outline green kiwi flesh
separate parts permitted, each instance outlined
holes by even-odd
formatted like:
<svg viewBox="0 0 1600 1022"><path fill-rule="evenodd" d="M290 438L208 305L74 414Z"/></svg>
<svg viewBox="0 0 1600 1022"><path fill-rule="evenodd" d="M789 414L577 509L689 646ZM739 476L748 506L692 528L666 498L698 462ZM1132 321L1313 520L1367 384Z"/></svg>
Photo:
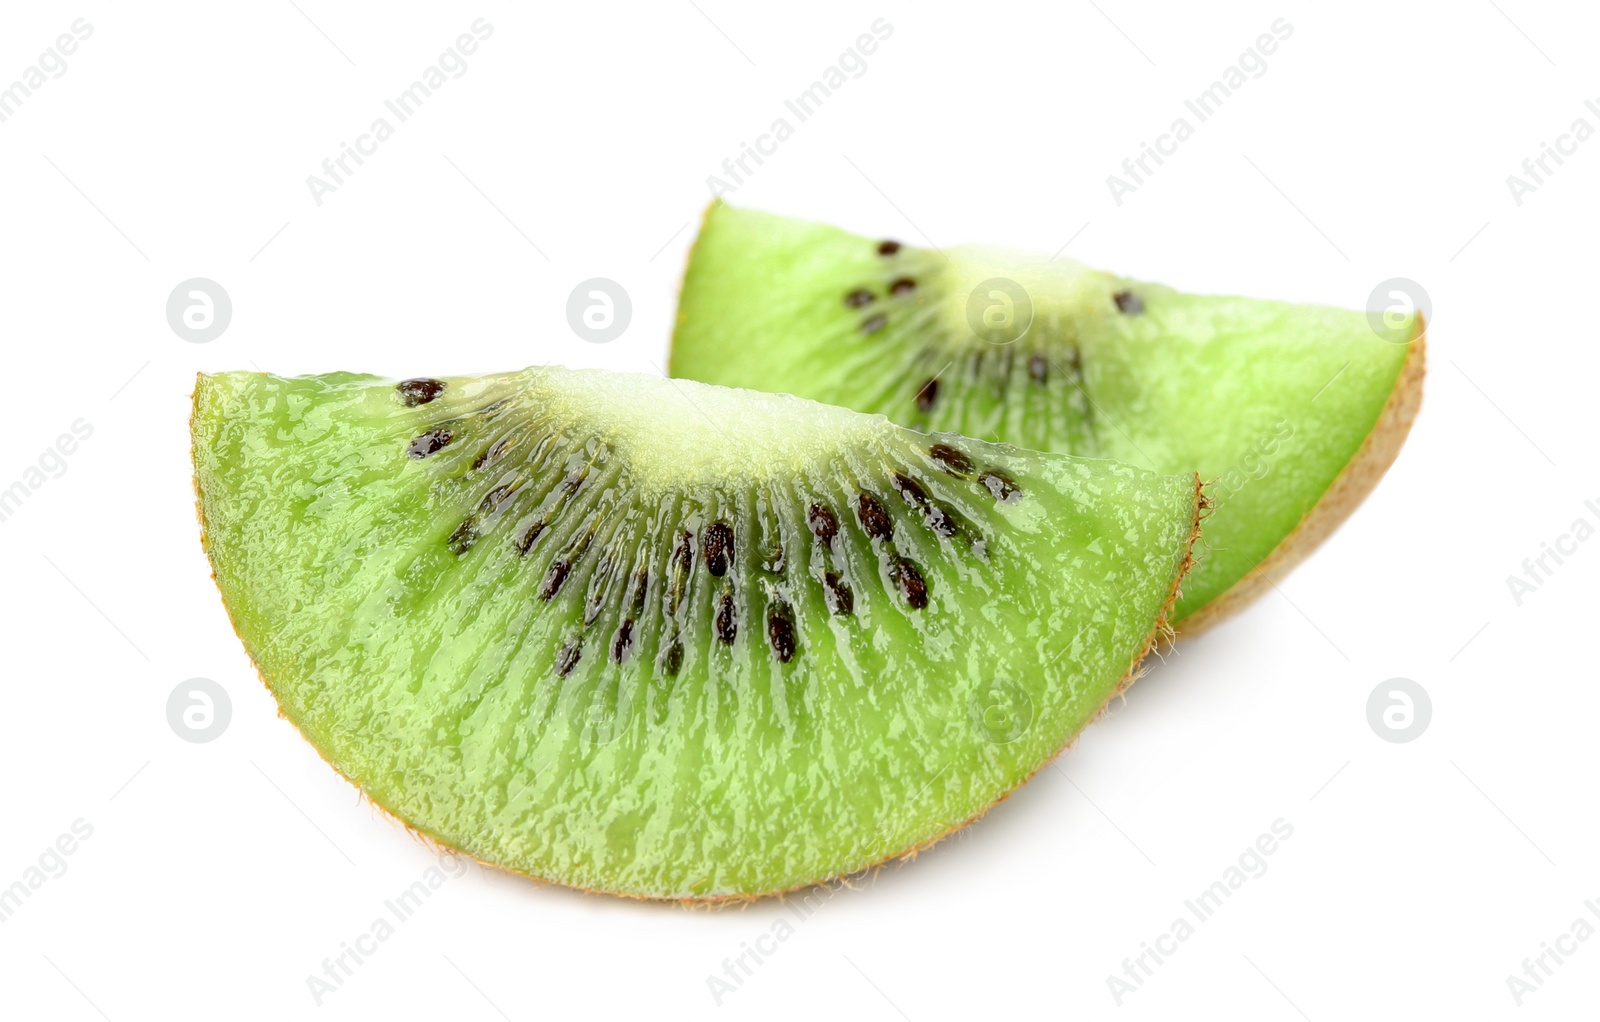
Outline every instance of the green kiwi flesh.
<svg viewBox="0 0 1600 1022"><path fill-rule="evenodd" d="M332 766L417 832L490 864L579 888L661 899L726 898L781 891L846 875L916 849L982 812L1058 752L1126 681L1164 623L1198 526L1198 481L1094 460L1034 454L954 436L925 436L871 416L788 397L626 374L539 368L496 375L399 381L343 373L287 379L251 372L201 376L193 402L193 459L205 546L232 623L284 713Z"/></svg>
<svg viewBox="0 0 1600 1022"><path fill-rule="evenodd" d="M686 273L669 366L670 375L711 383L783 392L879 414L918 430L955 432L1033 449L1114 459L1163 473L1200 473L1214 506L1196 563L1173 616L1178 629L1241 604L1261 586L1264 569L1291 567L1351 512L1396 456L1420 401L1422 324L1414 313L1373 323L1364 312L1241 298L1192 295L1067 263L983 248L921 249L715 202L708 211Z"/></svg>

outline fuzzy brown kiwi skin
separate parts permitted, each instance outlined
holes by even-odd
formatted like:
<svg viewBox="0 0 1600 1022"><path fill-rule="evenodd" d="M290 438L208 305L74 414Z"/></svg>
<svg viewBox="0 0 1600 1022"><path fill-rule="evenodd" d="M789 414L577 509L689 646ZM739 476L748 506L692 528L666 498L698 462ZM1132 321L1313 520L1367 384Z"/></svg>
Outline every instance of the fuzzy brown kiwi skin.
<svg viewBox="0 0 1600 1022"><path fill-rule="evenodd" d="M973 815L942 832L862 868L785 888L766 892L681 898L644 895L570 885L478 858L453 846L439 835L413 825L373 797L326 756L315 744L307 741L328 766L355 789L358 795L432 851L471 860L485 869L525 878L541 885L550 885L587 894L601 894L654 904L675 905L687 908L716 908L745 905L769 897L781 898L793 892L808 891L839 881L846 885L897 860L909 861L928 848L977 820L1073 745L1082 728L1037 768ZM1199 476L1195 475L1195 512L1182 559L1160 612L1148 636L1121 679L1088 723L1098 721L1113 698L1120 696L1142 675L1142 663L1163 639L1174 635L1167 618L1181 594L1181 584L1194 563L1194 549L1209 503ZM197 471L193 478L201 546L211 564L213 583L217 582L215 562L211 560L203 492ZM261 682L277 704L280 717L290 722L304 741L304 733L278 700L268 677L240 638ZM197 383L190 420L192 459L197 441L194 427L199 391ZM239 633L237 620L218 586L218 594L237 637Z"/></svg>
<svg viewBox="0 0 1600 1022"><path fill-rule="evenodd" d="M1176 624L1177 634L1184 639L1193 637L1256 601L1277 578L1293 569L1320 546L1352 514L1377 485L1398 456L1419 411L1426 366L1425 323L1419 313L1408 352L1389 397L1359 449L1320 498L1295 527L1263 560L1224 593Z"/></svg>

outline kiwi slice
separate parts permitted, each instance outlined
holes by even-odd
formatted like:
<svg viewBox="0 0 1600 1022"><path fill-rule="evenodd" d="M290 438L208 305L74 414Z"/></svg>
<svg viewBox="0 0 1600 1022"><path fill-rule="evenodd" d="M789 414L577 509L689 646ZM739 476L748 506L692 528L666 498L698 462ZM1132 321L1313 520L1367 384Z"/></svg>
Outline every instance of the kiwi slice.
<svg viewBox="0 0 1600 1022"><path fill-rule="evenodd" d="M205 545L232 622L284 713L336 769L416 831L494 865L580 888L653 898L714 898L780 891L850 873L916 849L976 816L1056 754L1129 679L1163 625L1198 526L1198 481L1099 461L1033 454L953 436L922 436L877 417L792 398L633 375L539 368L491 376L394 381L349 374L283 378L249 372L201 376L194 399L193 454Z"/></svg>
<svg viewBox="0 0 1600 1022"><path fill-rule="evenodd" d="M1040 450L1114 459L1165 473L1199 471L1215 504L1196 563L1173 617L1189 633L1252 600L1277 573L1297 564L1357 506L1394 460L1418 409L1424 365L1423 325L1417 315L1375 324L1362 312L1243 298L1191 295L1066 263L980 248L925 250L715 202L710 206L687 268L669 367L671 375L720 384L784 392L887 416L918 430L950 431Z"/></svg>

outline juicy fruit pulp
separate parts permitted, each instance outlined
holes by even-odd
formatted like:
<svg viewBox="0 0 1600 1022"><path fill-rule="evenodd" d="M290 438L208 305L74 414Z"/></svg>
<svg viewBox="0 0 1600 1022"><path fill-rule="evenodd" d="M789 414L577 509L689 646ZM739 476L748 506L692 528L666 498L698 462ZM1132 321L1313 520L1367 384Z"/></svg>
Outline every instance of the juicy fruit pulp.
<svg viewBox="0 0 1600 1022"><path fill-rule="evenodd" d="M960 826L1037 769L1101 708L1148 648L1186 564L1197 518L1197 482L1102 462L1030 454L952 436L924 437L882 419L778 396L637 376L544 368L491 376L398 382L345 373L288 379L244 372L200 377L193 421L196 478L207 549L233 623L282 709L331 764L413 828L484 861L573 886L662 899L775 892L862 869Z"/></svg>
<svg viewBox="0 0 1600 1022"><path fill-rule="evenodd" d="M950 431L1040 450L1114 459L1165 473L1200 472L1215 507L1174 617L1177 624L1217 602L1275 553L1287 567L1353 508L1397 452L1420 392L1422 342L1415 314L1374 329L1365 313L1242 298L1190 295L1069 264L974 248L933 251L872 240L827 226L717 204L709 209L686 274L669 368L672 375L712 383L784 392L887 416L918 430ZM1292 533L1303 548L1287 559L1280 546ZM1334 494L1319 519L1311 515L1321 499ZM1376 430L1387 433L1383 443L1367 443Z"/></svg>

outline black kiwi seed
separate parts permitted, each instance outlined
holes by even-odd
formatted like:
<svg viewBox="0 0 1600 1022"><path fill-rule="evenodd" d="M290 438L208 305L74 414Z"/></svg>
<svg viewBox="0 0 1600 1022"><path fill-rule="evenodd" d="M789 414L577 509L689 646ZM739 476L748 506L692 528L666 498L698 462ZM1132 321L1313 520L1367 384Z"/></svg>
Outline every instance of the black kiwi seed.
<svg viewBox="0 0 1600 1022"><path fill-rule="evenodd" d="M836 517L830 508L820 503L812 503L808 511L808 526L815 537L826 546L830 546L838 531L838 523Z"/></svg>
<svg viewBox="0 0 1600 1022"><path fill-rule="evenodd" d="M423 434L412 441L408 448L408 455L414 459L424 458L438 451L448 444L453 438L454 434L449 429L436 429Z"/></svg>
<svg viewBox="0 0 1600 1022"><path fill-rule="evenodd" d="M673 639L663 656L662 663L663 668L668 676L676 676L682 666L684 651L682 643Z"/></svg>
<svg viewBox="0 0 1600 1022"><path fill-rule="evenodd" d="M898 241L890 240L885 240L880 242L877 248L878 254L882 256L891 256L899 252L901 245Z"/></svg>
<svg viewBox="0 0 1600 1022"><path fill-rule="evenodd" d="M714 620L714 627L717 638L725 644L731 645L735 640L737 633L737 622L735 602L732 592L723 592Z"/></svg>
<svg viewBox="0 0 1600 1022"><path fill-rule="evenodd" d="M724 521L718 520L704 530L701 543L703 556L708 569L712 576L721 577L726 574L733 556L734 535L730 526Z"/></svg>
<svg viewBox="0 0 1600 1022"><path fill-rule="evenodd" d="M921 485L903 474L895 473L892 478L896 488L908 501L917 506L922 507L927 505L929 497Z"/></svg>
<svg viewBox="0 0 1600 1022"><path fill-rule="evenodd" d="M955 535L958 530L955 522L944 509L931 501L925 489L915 481L904 475L896 473L893 477L895 487L907 501L917 507L922 511L925 524L938 535L947 538Z"/></svg>
<svg viewBox="0 0 1600 1022"><path fill-rule="evenodd" d="M900 558L894 564L892 574L908 605L913 609L919 610L925 608L928 602L928 596L926 584L917 566L910 559Z"/></svg>
<svg viewBox="0 0 1600 1022"><path fill-rule="evenodd" d="M844 304L849 308L859 308L869 304L874 300L874 295L868 290L858 288L846 294Z"/></svg>
<svg viewBox="0 0 1600 1022"><path fill-rule="evenodd" d="M1125 290L1114 293L1113 298L1120 312L1129 315L1140 315L1146 310L1141 297L1132 291Z"/></svg>
<svg viewBox="0 0 1600 1022"><path fill-rule="evenodd" d="M681 530L677 538L671 558L671 566L685 573L691 569L693 556L693 536L688 530Z"/></svg>
<svg viewBox="0 0 1600 1022"><path fill-rule="evenodd" d="M469 519L463 521L452 533L448 538L447 542L451 550L459 556L465 554L477 540L478 534L475 523Z"/></svg>
<svg viewBox="0 0 1600 1022"><path fill-rule="evenodd" d="M914 292L916 289L916 282L910 278L902 277L892 282L889 289L892 296L901 297Z"/></svg>
<svg viewBox="0 0 1600 1022"><path fill-rule="evenodd" d="M794 626L793 610L788 604L780 598L774 600L768 611L768 634L771 647L780 661L786 663L792 659L797 648Z"/></svg>
<svg viewBox="0 0 1600 1022"><path fill-rule="evenodd" d="M605 607L609 596L610 578L614 569L614 557L608 553L601 557L599 562L589 580L587 598L584 605L583 622L585 627L591 625Z"/></svg>
<svg viewBox="0 0 1600 1022"><path fill-rule="evenodd" d="M1031 379L1038 383L1044 383L1048 375L1048 361L1042 353L1034 353L1031 357L1029 363L1029 374Z"/></svg>
<svg viewBox="0 0 1600 1022"><path fill-rule="evenodd" d="M987 471L979 477L979 482L983 484L997 501L1008 502L1020 494L1020 488L1013 478L1002 472L995 470Z"/></svg>
<svg viewBox="0 0 1600 1022"><path fill-rule="evenodd" d="M848 583L844 582L837 573L829 571L824 575L824 599L831 613L838 616L850 616L853 611L853 593Z"/></svg>
<svg viewBox="0 0 1600 1022"><path fill-rule="evenodd" d="M551 564L541 585L539 596L542 600L548 601L556 597L570 572L572 564L564 558L559 558Z"/></svg>
<svg viewBox="0 0 1600 1022"><path fill-rule="evenodd" d="M568 675L578 663L581 657L581 642L575 639L563 647L556 655L555 665L558 676L564 677Z"/></svg>
<svg viewBox="0 0 1600 1022"><path fill-rule="evenodd" d="M514 485L509 484L497 487L485 495L479 506L479 512L486 515L494 512L509 498L514 495L515 489Z"/></svg>
<svg viewBox="0 0 1600 1022"><path fill-rule="evenodd" d="M636 617L643 614L648 590L648 574L642 570L635 575L635 585L632 606L632 612Z"/></svg>
<svg viewBox="0 0 1600 1022"><path fill-rule="evenodd" d="M881 330L886 326L888 317L884 314L879 313L869 317L861 323L860 328L862 333L870 335Z"/></svg>
<svg viewBox="0 0 1600 1022"><path fill-rule="evenodd" d="M946 444L936 444L929 448L929 456L934 461L947 473L959 476L969 476L973 470L973 464L967 456L958 450Z"/></svg>
<svg viewBox="0 0 1600 1022"><path fill-rule="evenodd" d="M441 394L446 387L445 383L439 380L424 378L407 379L397 384L396 389L405 407L415 407L429 403Z"/></svg>
<svg viewBox="0 0 1600 1022"><path fill-rule="evenodd" d="M532 524L518 539L515 544L519 554L525 555L538 539L548 524L544 519Z"/></svg>
<svg viewBox="0 0 1600 1022"><path fill-rule="evenodd" d="M632 630L634 626L634 620L629 618L624 620L617 632L612 645L612 658L619 664L624 663L631 653L633 646Z"/></svg>
<svg viewBox="0 0 1600 1022"><path fill-rule="evenodd" d="M509 439L504 437L494 443L477 456L472 465L472 470L478 470L498 460L502 455L509 444Z"/></svg>
<svg viewBox="0 0 1600 1022"><path fill-rule="evenodd" d="M693 565L693 536L688 530L680 530L669 561L671 575L667 590L663 595L663 611L669 617L675 617L682 605L685 595L685 587Z"/></svg>
<svg viewBox="0 0 1600 1022"><path fill-rule="evenodd" d="M863 528L871 539L888 539L892 534L892 522L881 502L870 493L860 493L858 500L858 517Z"/></svg>
<svg viewBox="0 0 1600 1022"><path fill-rule="evenodd" d="M937 379L928 379L918 391L915 399L919 411L926 413L932 408L937 399L939 384Z"/></svg>

